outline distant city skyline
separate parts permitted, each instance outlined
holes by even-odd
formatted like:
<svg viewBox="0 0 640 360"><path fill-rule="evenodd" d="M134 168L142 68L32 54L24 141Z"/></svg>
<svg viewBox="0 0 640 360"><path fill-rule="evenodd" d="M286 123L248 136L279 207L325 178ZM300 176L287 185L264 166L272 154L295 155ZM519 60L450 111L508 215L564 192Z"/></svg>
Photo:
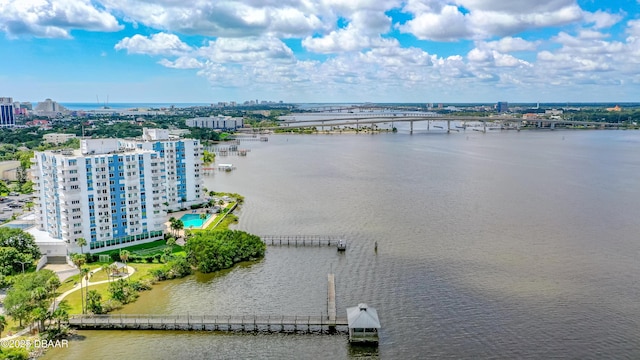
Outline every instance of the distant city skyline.
<svg viewBox="0 0 640 360"><path fill-rule="evenodd" d="M632 102L637 102L640 91L640 32L639 3L635 0L511 0L324 0L187 2L134 0L44 0L37 2L10 0L0 3L0 45L4 50L0 62L0 95L18 101L38 102L50 98L60 103L104 103L108 95L110 103L217 103L255 99L291 103L372 102L439 103Z"/></svg>

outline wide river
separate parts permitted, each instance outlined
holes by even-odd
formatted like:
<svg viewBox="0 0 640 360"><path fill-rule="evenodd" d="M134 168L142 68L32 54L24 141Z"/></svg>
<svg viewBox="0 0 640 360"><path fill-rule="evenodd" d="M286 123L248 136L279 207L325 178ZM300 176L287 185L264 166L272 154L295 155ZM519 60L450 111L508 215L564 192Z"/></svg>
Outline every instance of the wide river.
<svg viewBox="0 0 640 360"><path fill-rule="evenodd" d="M72 341L67 349L50 350L45 359L339 359L378 357L387 359L442 358L540 359L557 358L586 359L640 359L640 131L606 131L536 131L480 133L475 132L416 134L270 136L269 142L245 142L240 145L251 149L247 157L218 157L217 162L232 162L238 169L230 173L218 172L204 181L210 190L242 193L246 198L237 228L259 234L300 234L345 235L349 245L344 255L331 248L269 248L264 260L215 275L195 275L184 279L159 283L122 313L185 314L319 314L326 311L326 275L336 273L338 316L345 316L345 309L364 301L378 310L383 326L378 350L351 349L345 335L228 334L204 332L82 331L83 340Z"/></svg>

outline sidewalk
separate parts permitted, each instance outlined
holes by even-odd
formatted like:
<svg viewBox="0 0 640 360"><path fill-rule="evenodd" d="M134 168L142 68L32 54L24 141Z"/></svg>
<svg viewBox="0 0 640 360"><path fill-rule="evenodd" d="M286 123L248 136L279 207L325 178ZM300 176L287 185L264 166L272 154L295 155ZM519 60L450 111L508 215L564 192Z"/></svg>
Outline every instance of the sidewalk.
<svg viewBox="0 0 640 360"><path fill-rule="evenodd" d="M8 340L23 336L28 334L30 326L28 326L16 333L9 336L2 337L1 340ZM55 303L56 305L60 303L65 297L72 293L81 289L77 283L74 288L67 291L55 298ZM108 282L111 280L105 280L96 282L92 282L81 278L83 284L83 288L95 285L103 284ZM127 266L128 274L119 278L120 279L125 279L131 276L135 273L135 269L131 266ZM100 267L91 271L91 274L98 272L103 270Z"/></svg>

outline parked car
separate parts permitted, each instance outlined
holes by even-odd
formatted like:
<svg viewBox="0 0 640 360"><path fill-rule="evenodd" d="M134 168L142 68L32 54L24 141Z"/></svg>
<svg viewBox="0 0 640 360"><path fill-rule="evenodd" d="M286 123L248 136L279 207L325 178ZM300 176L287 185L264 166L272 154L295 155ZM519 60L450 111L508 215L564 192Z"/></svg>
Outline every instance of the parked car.
<svg viewBox="0 0 640 360"><path fill-rule="evenodd" d="M18 196L21 195L17 192L11 192L10 191L9 196Z"/></svg>

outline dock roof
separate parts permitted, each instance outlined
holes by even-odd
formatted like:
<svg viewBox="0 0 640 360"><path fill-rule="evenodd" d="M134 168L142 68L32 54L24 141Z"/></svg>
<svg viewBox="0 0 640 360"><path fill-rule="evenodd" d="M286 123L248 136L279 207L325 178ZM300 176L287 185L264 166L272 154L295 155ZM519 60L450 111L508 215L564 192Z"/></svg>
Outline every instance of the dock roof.
<svg viewBox="0 0 640 360"><path fill-rule="evenodd" d="M348 326L350 328L368 328L366 329L374 328L378 329L381 328L380 322L378 317L377 310L373 308L368 307L367 304L361 303L356 307L347 308Z"/></svg>

